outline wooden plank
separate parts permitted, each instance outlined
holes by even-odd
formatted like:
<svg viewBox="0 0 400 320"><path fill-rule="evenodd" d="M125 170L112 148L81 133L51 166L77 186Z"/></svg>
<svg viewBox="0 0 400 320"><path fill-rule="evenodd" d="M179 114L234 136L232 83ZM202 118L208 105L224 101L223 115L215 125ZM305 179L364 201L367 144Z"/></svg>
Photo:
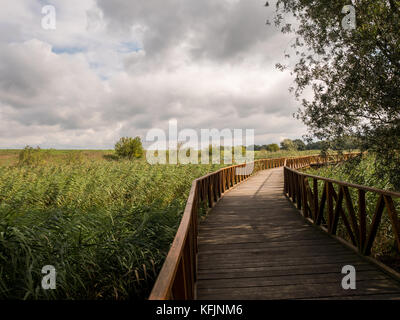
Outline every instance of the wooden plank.
<svg viewBox="0 0 400 320"><path fill-rule="evenodd" d="M286 275L310 275L311 278L313 274L340 273L343 266L338 263L327 263L318 265L312 264L308 265L288 266L280 266L274 267L268 266L236 268L218 269L210 271L207 271L199 269L198 275L198 279L226 279L243 278L266 277L274 277ZM358 270L377 271L376 267L364 262L358 262L353 265Z"/></svg>
<svg viewBox="0 0 400 320"><path fill-rule="evenodd" d="M287 275L275 277L264 277L244 278L230 279L204 280L199 283L198 289L230 288L241 288L258 287L275 286L298 285L320 284L333 283L340 284L343 278L341 273L336 272L331 274L314 274L312 278L308 275ZM378 280L388 280L390 279L380 272L364 270L357 273L357 282L361 281Z"/></svg>
<svg viewBox="0 0 400 320"><path fill-rule="evenodd" d="M365 295L375 295L378 293L399 294L400 290L399 287L394 286L390 280L372 280L368 281L361 281L357 283L357 290L343 290L340 283L323 283L309 284L305 286L294 285L274 286L265 286L241 288L226 288L204 289L198 289L198 299L223 300L225 299L242 300L244 296L247 299L305 299L330 297L339 296L345 297Z"/></svg>
<svg viewBox="0 0 400 320"><path fill-rule="evenodd" d="M255 224L250 222L250 223L239 224L233 223L222 224L220 223L211 223L208 220L207 223L203 223L199 228L199 231L203 232L214 231L218 232L225 230L246 229L252 229ZM286 225L275 225L277 224L266 222L264 219L264 221L256 224L257 228L264 229L270 229L274 230L278 229L282 230L285 229L290 229L294 227L300 228L303 227L308 227L309 225L305 222L298 223L297 221L287 221Z"/></svg>
<svg viewBox="0 0 400 320"><path fill-rule="evenodd" d="M398 294L387 293L384 293L380 294L373 294L349 296L333 296L321 298L317 298L309 299L307 300L400 300L400 295Z"/></svg>
<svg viewBox="0 0 400 320"><path fill-rule="evenodd" d="M198 238L201 243L217 244L238 243L257 242L264 241L262 242L271 241L293 241L295 240L300 241L308 239L319 238L321 235L309 234L311 235L303 234L299 235L295 235L289 233L282 235L283 234L275 235L271 234L247 235L227 235L216 237Z"/></svg>
<svg viewBox="0 0 400 320"><path fill-rule="evenodd" d="M200 241L205 238L207 241L210 236L220 237L240 235L249 236L266 236L269 238L289 235L293 237L299 236L300 237L304 235L309 236L322 237L324 235L313 232L310 228L302 227L298 228L294 227L278 228L258 228L257 225L250 225L250 228L227 229L214 231L210 230L204 231L203 229L201 236L199 236Z"/></svg>
<svg viewBox="0 0 400 320"><path fill-rule="evenodd" d="M233 243L225 244L218 244L200 243L199 247L202 253L213 253L236 252L269 248L273 248L288 247L286 248L294 247L298 248L298 241L279 241L265 242L259 241L257 242L251 242L241 243L231 244ZM302 241L302 247L305 248L319 246L338 246L337 240L329 239L319 239L311 238Z"/></svg>
<svg viewBox="0 0 400 320"><path fill-rule="evenodd" d="M320 254L312 256L302 257L297 256L295 257L275 257L271 259L241 260L225 260L216 262L216 261L206 259L201 261L198 269L204 271L223 270L239 268L256 267L269 267L290 266L313 265L332 263L336 263L344 265L363 261L358 257L354 256L354 254L343 254L331 255L326 255Z"/></svg>
<svg viewBox="0 0 400 320"><path fill-rule="evenodd" d="M272 259L276 256L281 257L281 256L296 257L306 257L318 255L323 254L328 250L331 255L338 254L336 255L344 254L346 251L342 248L331 245L325 246L327 247L321 246L307 247L306 249L299 251L296 247L287 248L277 247L273 248L259 249L254 249L251 251L244 251L240 252L240 257L238 257L238 251L216 252L208 252L203 255L200 251L198 257L200 262L209 260L212 261L219 261L230 260L230 261L250 259Z"/></svg>

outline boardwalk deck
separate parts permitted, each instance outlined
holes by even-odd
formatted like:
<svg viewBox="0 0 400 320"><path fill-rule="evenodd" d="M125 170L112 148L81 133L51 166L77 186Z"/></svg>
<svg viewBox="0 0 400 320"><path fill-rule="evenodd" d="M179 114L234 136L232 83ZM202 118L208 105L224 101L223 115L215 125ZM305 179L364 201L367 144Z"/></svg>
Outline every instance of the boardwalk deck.
<svg viewBox="0 0 400 320"><path fill-rule="evenodd" d="M261 171L226 194L211 211L205 221L200 224L198 241L199 245L198 262L197 299L344 299L400 299L400 283L387 275L376 266L361 258L350 249L308 224L283 194L283 168ZM356 290L342 290L341 281L344 276L341 271L344 265L353 265L356 269Z"/></svg>

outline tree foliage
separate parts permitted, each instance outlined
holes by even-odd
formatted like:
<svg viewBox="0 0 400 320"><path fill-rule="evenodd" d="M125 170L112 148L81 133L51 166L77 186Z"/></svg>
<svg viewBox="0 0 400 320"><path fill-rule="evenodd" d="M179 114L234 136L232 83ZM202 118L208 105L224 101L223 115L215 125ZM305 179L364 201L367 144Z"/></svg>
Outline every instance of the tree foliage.
<svg viewBox="0 0 400 320"><path fill-rule="evenodd" d="M132 159L136 158L140 158L143 156L144 152L142 144L140 137L130 138L132 137L122 137L115 145L115 151L116 153L119 157Z"/></svg>
<svg viewBox="0 0 400 320"><path fill-rule="evenodd" d="M266 150L272 152L276 152L280 150L279 146L277 145L279 144L274 143L273 144L269 144L266 146Z"/></svg>
<svg viewBox="0 0 400 320"><path fill-rule="evenodd" d="M48 155L46 153L42 151L40 147L34 148L28 145L26 147L19 152L18 159L18 165L36 166L44 163L46 155Z"/></svg>
<svg viewBox="0 0 400 320"><path fill-rule="evenodd" d="M293 139L293 143L295 146L296 150L302 151L306 150L306 145L303 141L299 139L295 139L294 141Z"/></svg>
<svg viewBox="0 0 400 320"><path fill-rule="evenodd" d="M297 150L296 147L296 146L291 139L285 139L279 144L281 145L281 149L284 150Z"/></svg>
<svg viewBox="0 0 400 320"><path fill-rule="evenodd" d="M356 11L356 28L352 30L344 30L341 22L345 15L342 11L343 7L350 4L348 0L278 0L276 6L275 26L280 26L283 33L293 33L295 37L293 48L296 54L296 63L292 71L295 76L295 87L291 89L299 99L307 88L312 88L314 95L312 99L302 99L302 107L296 115L308 126L312 135L320 140L339 141L342 136L354 136L358 138L358 146L377 155L378 171L400 189L400 9L400 0L354 0L353 5ZM294 26L285 22L284 17L291 13L296 17L299 23ZM286 69L284 65L278 63L277 68Z"/></svg>

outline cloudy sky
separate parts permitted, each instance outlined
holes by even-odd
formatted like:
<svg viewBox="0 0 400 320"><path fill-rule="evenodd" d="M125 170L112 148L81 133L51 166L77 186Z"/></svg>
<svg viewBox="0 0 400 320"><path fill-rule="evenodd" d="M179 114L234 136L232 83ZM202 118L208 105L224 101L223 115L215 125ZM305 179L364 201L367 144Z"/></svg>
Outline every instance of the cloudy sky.
<svg viewBox="0 0 400 320"><path fill-rule="evenodd" d="M152 128L167 129L169 119L177 119L179 128L255 129L255 143L261 144L279 142L284 138L300 138L306 131L305 127L291 116L300 105L287 90L294 80L289 73L276 70L275 63L284 61L285 50L289 52L293 36L284 35L272 25L266 26L266 19L272 19L274 6L264 7L265 1L253 0L61 0L0 0L0 148L15 148L27 145L57 148L111 148L121 136L144 136ZM42 7L52 4L56 9L56 30L44 29Z"/></svg>

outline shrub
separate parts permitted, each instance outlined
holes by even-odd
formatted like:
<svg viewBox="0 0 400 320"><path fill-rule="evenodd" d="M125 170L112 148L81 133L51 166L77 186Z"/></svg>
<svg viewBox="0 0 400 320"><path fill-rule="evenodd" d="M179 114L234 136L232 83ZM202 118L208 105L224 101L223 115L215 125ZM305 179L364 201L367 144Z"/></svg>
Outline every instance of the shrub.
<svg viewBox="0 0 400 320"><path fill-rule="evenodd" d="M140 158L143 156L144 152L142 144L140 137L131 138L129 137L122 137L115 145L115 151L118 156L123 158L127 158L131 159L136 158Z"/></svg>
<svg viewBox="0 0 400 320"><path fill-rule="evenodd" d="M306 150L306 145L303 141L299 139L295 139L294 141L293 139L293 143L297 151L298 150L302 151Z"/></svg>
<svg viewBox="0 0 400 320"><path fill-rule="evenodd" d="M66 160L67 164L80 164L84 162L84 157L82 152L80 151L74 151L76 150L68 152L66 156Z"/></svg>
<svg viewBox="0 0 400 320"><path fill-rule="evenodd" d="M45 159L45 155L38 146L35 150L32 146L31 148L29 145L22 149L19 153L19 158L18 165L25 165L32 166L39 165L43 163Z"/></svg>
<svg viewBox="0 0 400 320"><path fill-rule="evenodd" d="M288 139L284 139L280 144L281 145L281 149L284 150L296 150L296 148L292 140Z"/></svg>
<svg viewBox="0 0 400 320"><path fill-rule="evenodd" d="M279 146L278 145L274 143L275 144L270 144L266 146L266 150L272 152L276 152L280 150Z"/></svg>

